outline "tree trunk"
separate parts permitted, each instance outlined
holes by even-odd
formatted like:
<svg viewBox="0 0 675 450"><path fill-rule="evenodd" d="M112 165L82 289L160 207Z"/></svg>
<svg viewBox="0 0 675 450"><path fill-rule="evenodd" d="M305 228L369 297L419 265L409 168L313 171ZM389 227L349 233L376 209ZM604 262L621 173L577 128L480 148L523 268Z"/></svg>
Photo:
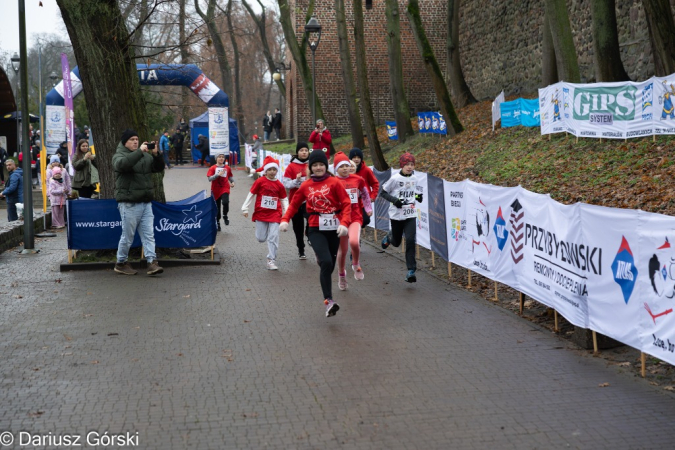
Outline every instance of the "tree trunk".
<svg viewBox="0 0 675 450"><path fill-rule="evenodd" d="M655 75L660 77L667 76L675 73L675 26L669 0L643 0L643 4L647 21L654 60L655 70Z"/></svg>
<svg viewBox="0 0 675 450"><path fill-rule="evenodd" d="M186 42L186 13L185 8L187 0L179 0L179 34L180 56L181 64L189 64L189 55L188 46ZM185 119L187 124L189 121L190 109L188 106L190 92L185 87L181 91L181 117Z"/></svg>
<svg viewBox="0 0 675 450"><path fill-rule="evenodd" d="M459 50L459 12L460 0L448 0L448 30L447 47L448 75L450 79L453 97L458 108L477 102L466 82L461 65Z"/></svg>
<svg viewBox="0 0 675 450"><path fill-rule="evenodd" d="M96 146L97 158L101 161L111 162L124 129L131 128L137 131L141 141L148 140L145 109L132 48L129 41L129 35L116 0L98 0L95 5L77 0L57 0L80 70L80 76L92 126L96 133ZM99 171L102 198L114 198L114 173L111 164L100 164Z"/></svg>
<svg viewBox="0 0 675 450"><path fill-rule="evenodd" d="M383 171L389 168L381 149L377 134L376 125L373 115L368 82L367 63L365 44L363 8L362 0L353 0L354 30L354 35L356 62L358 83L361 96L361 105L366 124L366 132L370 151L374 167L379 171Z"/></svg>
<svg viewBox="0 0 675 450"><path fill-rule="evenodd" d="M399 142L402 143L415 134L410 119L410 110L405 91L403 76L400 31L400 14L398 0L386 0L385 5L385 13L387 20L387 41L389 65L390 86L397 128Z"/></svg>
<svg viewBox="0 0 675 450"><path fill-rule="evenodd" d="M546 9L544 12L544 17L542 43L542 86L548 86L557 83L559 80L555 51L553 44L550 27L550 21Z"/></svg>
<svg viewBox="0 0 675 450"><path fill-rule="evenodd" d="M565 0L545 0L546 17L548 16L553 44L555 51L559 77L564 81L574 83L580 83L580 74L577 56L572 34L570 22L567 7Z"/></svg>
<svg viewBox="0 0 675 450"><path fill-rule="evenodd" d="M591 0L591 13L593 28L594 64L595 68L596 82L602 82L627 81L629 78L622 63L620 53L616 19L615 0Z"/></svg>
<svg viewBox="0 0 675 450"><path fill-rule="evenodd" d="M426 36L425 30L421 20L418 0L409 0L407 7L407 15L409 19L415 40L423 60L426 69L431 79L436 95L438 101L441 107L441 112L446 121L448 136L453 136L457 133L463 131L463 127L457 116L444 79L433 50Z"/></svg>
<svg viewBox="0 0 675 450"><path fill-rule="evenodd" d="M296 65L296 69L300 76L308 104L310 108L313 103L312 80L312 76L311 69L308 64L306 54L307 44L306 37L303 32L301 43L303 44L299 44L291 18L288 0L278 0L280 15L280 21L283 30L286 43ZM320 99L317 94L316 99L316 118L324 118ZM309 20L314 9L314 0L310 0L309 5L305 19L305 23ZM331 144L331 154L335 153L334 152ZM314 125L309 128L313 129Z"/></svg>
<svg viewBox="0 0 675 450"><path fill-rule="evenodd" d="M365 145L363 134L363 129L361 121L359 109L357 103L357 92L353 73L346 21L344 0L335 0L336 23L339 45L341 67L343 75L346 98L348 116L350 125L353 146L359 148L363 149Z"/></svg>

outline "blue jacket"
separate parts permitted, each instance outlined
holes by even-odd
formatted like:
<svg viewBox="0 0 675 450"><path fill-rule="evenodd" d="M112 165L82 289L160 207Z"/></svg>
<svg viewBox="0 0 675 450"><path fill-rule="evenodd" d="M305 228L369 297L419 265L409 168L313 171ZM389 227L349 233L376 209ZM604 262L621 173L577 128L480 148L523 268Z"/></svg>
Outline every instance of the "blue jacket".
<svg viewBox="0 0 675 450"><path fill-rule="evenodd" d="M2 193L5 196L8 203L17 203L23 201L23 172L21 168L17 168L9 174L9 179L6 187Z"/></svg>
<svg viewBox="0 0 675 450"><path fill-rule="evenodd" d="M169 139L166 135L162 135L159 142L159 149L164 152L168 152L170 150L169 145Z"/></svg>

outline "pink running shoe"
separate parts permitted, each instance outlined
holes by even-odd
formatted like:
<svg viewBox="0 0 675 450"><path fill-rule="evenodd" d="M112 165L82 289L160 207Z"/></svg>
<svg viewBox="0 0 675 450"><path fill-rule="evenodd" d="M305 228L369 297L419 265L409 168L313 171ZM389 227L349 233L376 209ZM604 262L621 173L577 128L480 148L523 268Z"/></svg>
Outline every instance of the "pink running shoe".
<svg viewBox="0 0 675 450"><path fill-rule="evenodd" d="M341 275L339 272L338 276L339 275L338 285L339 289L343 291L347 289L348 287L347 281L346 278L346 272L343 272Z"/></svg>
<svg viewBox="0 0 675 450"><path fill-rule="evenodd" d="M354 273L354 278L357 280L363 280L364 278L364 274L362 269L360 265L357 266L353 265L351 266Z"/></svg>

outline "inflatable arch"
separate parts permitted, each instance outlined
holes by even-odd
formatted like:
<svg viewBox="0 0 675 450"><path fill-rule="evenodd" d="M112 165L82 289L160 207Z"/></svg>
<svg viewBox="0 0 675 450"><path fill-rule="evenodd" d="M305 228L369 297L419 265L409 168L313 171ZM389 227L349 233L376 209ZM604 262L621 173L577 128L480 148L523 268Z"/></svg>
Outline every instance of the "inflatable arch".
<svg viewBox="0 0 675 450"><path fill-rule="evenodd" d="M229 126L229 97L195 65L168 65L156 64L152 65L138 64L137 69L140 85L184 86L188 87L208 106L209 122L210 154L216 154L222 152L228 153L230 147ZM66 141L66 124L63 80L46 95L45 145L49 154L55 153L61 142ZM82 86L79 76L79 67L75 67L70 74L73 99L82 92Z"/></svg>

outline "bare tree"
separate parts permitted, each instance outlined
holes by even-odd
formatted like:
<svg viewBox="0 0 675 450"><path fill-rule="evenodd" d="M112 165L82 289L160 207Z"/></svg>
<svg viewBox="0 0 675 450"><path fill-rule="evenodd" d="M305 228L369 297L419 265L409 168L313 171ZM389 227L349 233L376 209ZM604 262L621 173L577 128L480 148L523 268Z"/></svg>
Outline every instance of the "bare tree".
<svg viewBox="0 0 675 450"><path fill-rule="evenodd" d="M602 82L625 81L629 79L621 60L616 18L615 4L615 0L591 0L591 14L593 26L593 37L594 61L596 81Z"/></svg>
<svg viewBox="0 0 675 450"><path fill-rule="evenodd" d="M448 14L447 59L448 75L450 79L453 97L458 107L461 108L469 104L477 102L466 82L461 65L459 49L459 14L460 0L448 0L447 10Z"/></svg>
<svg viewBox="0 0 675 450"><path fill-rule="evenodd" d="M580 74L577 56L572 34L567 5L565 0L544 0L545 10L545 14L548 18L550 27L553 45L555 52L559 77L566 82L580 83Z"/></svg>
<svg viewBox="0 0 675 450"><path fill-rule="evenodd" d="M654 58L655 72L656 76L667 76L675 72L675 25L669 0L642 0L648 26L652 50Z"/></svg>
<svg viewBox="0 0 675 450"><path fill-rule="evenodd" d="M547 86L551 85L559 81L555 50L553 44L550 27L550 21L548 16L548 12L545 8L544 13L544 17L542 43L542 85Z"/></svg>

